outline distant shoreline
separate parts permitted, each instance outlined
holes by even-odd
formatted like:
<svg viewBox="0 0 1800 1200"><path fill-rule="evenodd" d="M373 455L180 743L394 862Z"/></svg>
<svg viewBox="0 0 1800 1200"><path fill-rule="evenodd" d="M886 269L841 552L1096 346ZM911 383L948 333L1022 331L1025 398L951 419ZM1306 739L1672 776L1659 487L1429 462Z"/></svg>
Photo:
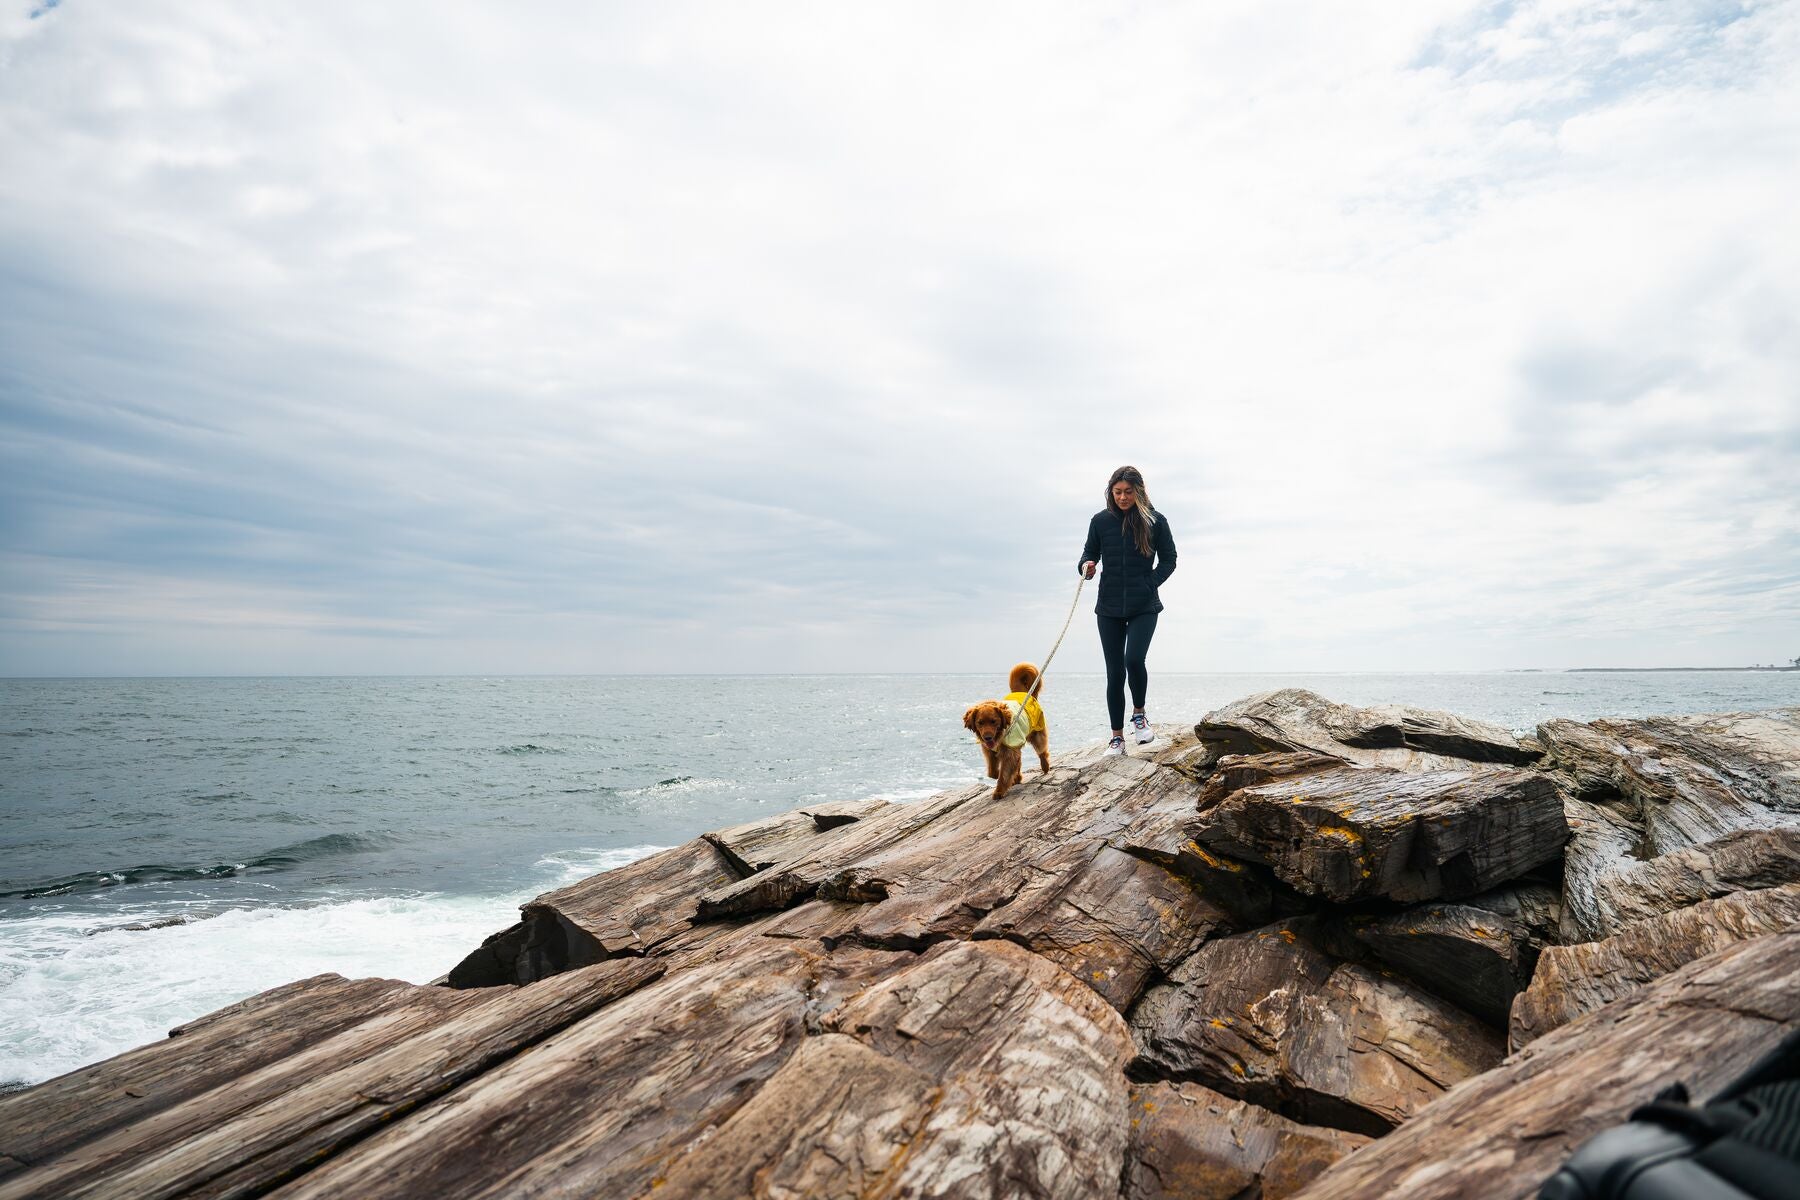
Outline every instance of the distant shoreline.
<svg viewBox="0 0 1800 1200"><path fill-rule="evenodd" d="M1567 673L1626 673L1651 672L1800 672L1800 667L1790 666L1747 666L1743 667L1666 667L1644 668L1571 668Z"/></svg>

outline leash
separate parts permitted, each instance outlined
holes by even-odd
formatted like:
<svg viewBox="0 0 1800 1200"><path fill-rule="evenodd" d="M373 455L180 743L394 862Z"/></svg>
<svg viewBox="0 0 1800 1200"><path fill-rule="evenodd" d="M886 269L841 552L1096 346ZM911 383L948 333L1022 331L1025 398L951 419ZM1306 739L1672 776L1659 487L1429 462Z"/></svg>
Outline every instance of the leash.
<svg viewBox="0 0 1800 1200"><path fill-rule="evenodd" d="M1078 585L1068 613L1051 649L1038 670L1036 679L1027 693L1028 698L1035 698L1046 676L1050 662L1059 648L1071 622L1083 588L1087 580L1084 574L1078 577Z"/></svg>

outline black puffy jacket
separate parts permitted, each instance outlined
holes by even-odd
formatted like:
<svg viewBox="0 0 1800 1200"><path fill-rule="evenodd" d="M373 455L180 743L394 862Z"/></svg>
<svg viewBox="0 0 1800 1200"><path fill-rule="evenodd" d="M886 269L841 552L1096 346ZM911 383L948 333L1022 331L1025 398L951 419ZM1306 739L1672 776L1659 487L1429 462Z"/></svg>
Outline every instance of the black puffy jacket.
<svg viewBox="0 0 1800 1200"><path fill-rule="evenodd" d="M1153 556L1140 553L1134 540L1126 534L1122 517L1110 510L1102 510L1092 517L1077 569L1088 560L1100 562L1099 591L1095 612L1099 616L1126 618L1163 609L1157 590L1176 569L1177 552L1167 521L1160 512L1153 514Z"/></svg>

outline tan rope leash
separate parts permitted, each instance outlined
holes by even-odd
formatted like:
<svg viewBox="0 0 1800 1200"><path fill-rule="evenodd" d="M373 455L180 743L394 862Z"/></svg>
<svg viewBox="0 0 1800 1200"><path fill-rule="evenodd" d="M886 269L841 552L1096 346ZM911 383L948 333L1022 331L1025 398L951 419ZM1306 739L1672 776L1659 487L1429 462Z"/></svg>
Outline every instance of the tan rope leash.
<svg viewBox="0 0 1800 1200"><path fill-rule="evenodd" d="M1037 672L1037 677L1027 694L1028 698L1035 698L1047 673L1048 667L1058 649L1070 625L1086 580L1086 575L1078 576L1078 585L1067 616L1054 644Z"/></svg>

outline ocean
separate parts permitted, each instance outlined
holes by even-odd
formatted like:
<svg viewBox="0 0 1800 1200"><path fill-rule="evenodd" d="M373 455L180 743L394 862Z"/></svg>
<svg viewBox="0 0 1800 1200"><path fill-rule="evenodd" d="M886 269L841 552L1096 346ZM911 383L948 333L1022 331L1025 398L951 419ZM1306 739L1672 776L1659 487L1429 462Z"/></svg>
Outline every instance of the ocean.
<svg viewBox="0 0 1800 1200"><path fill-rule="evenodd" d="M815 802L882 796L902 803L981 778L980 757L959 720L969 702L1004 692L1003 681L979 675L85 679L0 681L0 1088L37 1082L163 1036L170 1027L269 987L321 972L427 981L441 975L537 894L712 830ZM1800 672L1563 673L1264 675L1152 674L1149 710L1154 721L1189 724L1219 705L1258 691L1300 685L1349 704L1396 702L1449 710L1527 732L1541 720L1800 707ZM1052 674L1044 693L1052 753L1103 739L1106 725L1099 677Z"/></svg>

